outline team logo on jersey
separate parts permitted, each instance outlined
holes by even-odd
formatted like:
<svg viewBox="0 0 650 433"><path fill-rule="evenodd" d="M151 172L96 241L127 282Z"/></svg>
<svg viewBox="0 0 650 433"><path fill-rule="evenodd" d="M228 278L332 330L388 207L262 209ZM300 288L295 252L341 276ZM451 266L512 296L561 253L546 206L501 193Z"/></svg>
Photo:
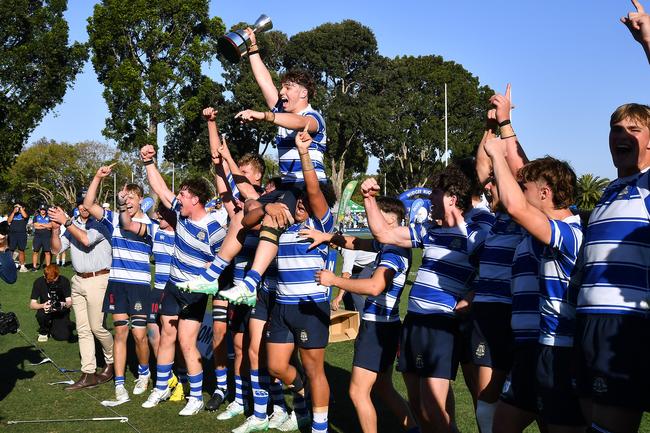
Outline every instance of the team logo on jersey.
<svg viewBox="0 0 650 433"><path fill-rule="evenodd" d="M205 240L206 236L205 232L201 231L200 231L197 235L198 240L203 241Z"/></svg>
<svg viewBox="0 0 650 433"><path fill-rule="evenodd" d="M595 393L602 394L607 393L608 389L607 383L605 379L601 377L597 377L593 379L592 388Z"/></svg>
<svg viewBox="0 0 650 433"><path fill-rule="evenodd" d="M134 306L134 310L137 311L142 311L143 308L141 303L140 302L136 302Z"/></svg>
<svg viewBox="0 0 650 433"><path fill-rule="evenodd" d="M416 358L416 368L421 369L425 366L424 365L423 356L420 354L418 354Z"/></svg>
<svg viewBox="0 0 650 433"><path fill-rule="evenodd" d="M475 356L480 359L484 357L486 353L486 350L485 343L482 342L478 344L478 345L475 352Z"/></svg>
<svg viewBox="0 0 650 433"><path fill-rule="evenodd" d="M301 330L299 338L302 343L306 343L308 340L308 336L307 331L303 329L304 330Z"/></svg>

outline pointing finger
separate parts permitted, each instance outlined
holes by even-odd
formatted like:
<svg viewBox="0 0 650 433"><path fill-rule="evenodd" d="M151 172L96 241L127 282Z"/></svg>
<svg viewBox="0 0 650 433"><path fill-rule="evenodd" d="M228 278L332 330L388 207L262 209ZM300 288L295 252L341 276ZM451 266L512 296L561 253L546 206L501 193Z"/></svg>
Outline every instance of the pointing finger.
<svg viewBox="0 0 650 433"><path fill-rule="evenodd" d="M632 2L638 13L645 13L643 5L637 0L632 0Z"/></svg>
<svg viewBox="0 0 650 433"><path fill-rule="evenodd" d="M511 99L511 85L509 82L506 87L505 96L505 97L509 102Z"/></svg>

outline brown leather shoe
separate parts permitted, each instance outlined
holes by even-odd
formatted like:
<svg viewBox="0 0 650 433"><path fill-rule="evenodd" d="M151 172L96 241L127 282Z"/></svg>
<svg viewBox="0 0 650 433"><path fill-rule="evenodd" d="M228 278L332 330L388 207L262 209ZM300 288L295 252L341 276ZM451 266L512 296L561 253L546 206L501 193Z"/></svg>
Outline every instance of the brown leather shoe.
<svg viewBox="0 0 650 433"><path fill-rule="evenodd" d="M101 372L95 374L97 381L97 385L102 384L110 380L114 377L114 371L113 364L107 364Z"/></svg>
<svg viewBox="0 0 650 433"><path fill-rule="evenodd" d="M84 388L88 388L96 386L98 384L96 376L94 373L82 373L81 377L73 384L65 388L66 391L74 391L79 390Z"/></svg>

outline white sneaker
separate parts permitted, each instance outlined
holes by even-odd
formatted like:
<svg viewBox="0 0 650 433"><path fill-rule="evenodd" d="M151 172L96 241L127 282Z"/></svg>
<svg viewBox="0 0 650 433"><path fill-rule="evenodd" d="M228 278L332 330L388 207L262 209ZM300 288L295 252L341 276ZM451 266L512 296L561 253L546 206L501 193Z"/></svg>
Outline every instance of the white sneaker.
<svg viewBox="0 0 650 433"><path fill-rule="evenodd" d="M180 416L190 416L195 415L200 412L203 408L204 404L202 399L199 399L195 397L189 397L187 403L183 409L179 413Z"/></svg>
<svg viewBox="0 0 650 433"><path fill-rule="evenodd" d="M232 433L247 433L260 431L264 431L268 430L269 426L269 421L267 417L263 419L259 419L254 415L250 415L243 424L236 428L232 430Z"/></svg>
<svg viewBox="0 0 650 433"><path fill-rule="evenodd" d="M299 430L309 425L310 421L310 417L305 417L298 419L296 415L295 411L291 413L291 414L283 424L277 427L277 429L284 432L295 431Z"/></svg>
<svg viewBox="0 0 650 433"><path fill-rule="evenodd" d="M166 387L164 390L159 390L158 388L154 388L145 402L141 406L144 408L151 408L157 406L160 402L168 399L171 393L170 389Z"/></svg>
<svg viewBox="0 0 650 433"><path fill-rule="evenodd" d="M23 273L28 272L30 271L24 266L26 265L21 265L19 269L19 272Z"/></svg>
<svg viewBox="0 0 650 433"><path fill-rule="evenodd" d="M135 395L139 395L144 393L147 389L151 376L150 372L149 374L143 375L139 375L137 379L135 381L135 385L133 390L133 394Z"/></svg>
<svg viewBox="0 0 650 433"><path fill-rule="evenodd" d="M48 335L46 334L39 334L37 341L40 342L47 342L48 340Z"/></svg>
<svg viewBox="0 0 650 433"><path fill-rule="evenodd" d="M273 412L269 418L269 423L268 427L271 429L276 429L289 419L289 414L285 410L278 406L274 406Z"/></svg>
<svg viewBox="0 0 650 433"><path fill-rule="evenodd" d="M243 304L253 307L256 305L256 301L257 295L256 291L251 292L244 283L238 283L231 288L226 290L221 291L217 294L223 298L236 305Z"/></svg>
<svg viewBox="0 0 650 433"><path fill-rule="evenodd" d="M219 291L218 279L212 282L209 282L202 278L198 278L190 281L176 283L176 287L180 290L195 293L201 293L205 294L214 295Z"/></svg>
<svg viewBox="0 0 650 433"><path fill-rule="evenodd" d="M227 406L224 412L220 413L217 417L218 420L228 420L236 416L244 414L244 406L234 401Z"/></svg>
<svg viewBox="0 0 650 433"><path fill-rule="evenodd" d="M125 385L117 385L115 388L115 400L105 400L100 403L106 407L114 407L130 401L130 398L128 392L124 386Z"/></svg>

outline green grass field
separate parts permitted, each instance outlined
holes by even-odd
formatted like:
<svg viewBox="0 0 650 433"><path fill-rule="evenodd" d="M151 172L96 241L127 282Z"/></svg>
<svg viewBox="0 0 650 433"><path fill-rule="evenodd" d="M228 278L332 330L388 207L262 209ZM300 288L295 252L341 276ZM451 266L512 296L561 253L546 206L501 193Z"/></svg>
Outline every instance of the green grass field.
<svg viewBox="0 0 650 433"><path fill-rule="evenodd" d="M27 308L33 281L42 273L21 273L15 285L0 284L0 300L4 311L13 311L18 315L22 330L29 342L19 334L0 336L0 429L11 432L127 432L131 431L150 432L228 432L244 421L242 416L229 421L217 421L216 414L206 412L187 418L176 415L183 405L179 403L165 402L153 409L146 410L139 407L148 395L133 396L131 401L112 410L98 404L102 400L114 398L112 382L86 391L65 392L62 385L48 385L53 382L78 378L80 373L62 374L50 363L34 367L29 364L39 362L44 356L32 345L37 344L60 368L79 369L78 346L74 343L51 341L44 343L36 343L37 325L33 312ZM352 403L347 395L353 352L353 342L330 344L327 349L326 370L334 401L329 410L330 432L356 432L360 430ZM476 432L471 401L460 374L455 385L457 423L461 433ZM10 420L62 419L80 419L125 416L129 418L129 424L113 421L77 422L7 425ZM378 404L380 432L399 432L400 428L388 410ZM206 366L204 388L212 391L214 380L211 367ZM127 388L132 389L136 365L132 358L127 376ZM397 372L394 376L395 387L405 396L405 389L400 376ZM413 281L420 259L418 251L408 280ZM407 291L402 298L402 316L406 311ZM641 431L650 431L650 423L647 416ZM71 267L64 267L62 273L69 277L72 273ZM536 426L530 426L526 433L538 432Z"/></svg>

